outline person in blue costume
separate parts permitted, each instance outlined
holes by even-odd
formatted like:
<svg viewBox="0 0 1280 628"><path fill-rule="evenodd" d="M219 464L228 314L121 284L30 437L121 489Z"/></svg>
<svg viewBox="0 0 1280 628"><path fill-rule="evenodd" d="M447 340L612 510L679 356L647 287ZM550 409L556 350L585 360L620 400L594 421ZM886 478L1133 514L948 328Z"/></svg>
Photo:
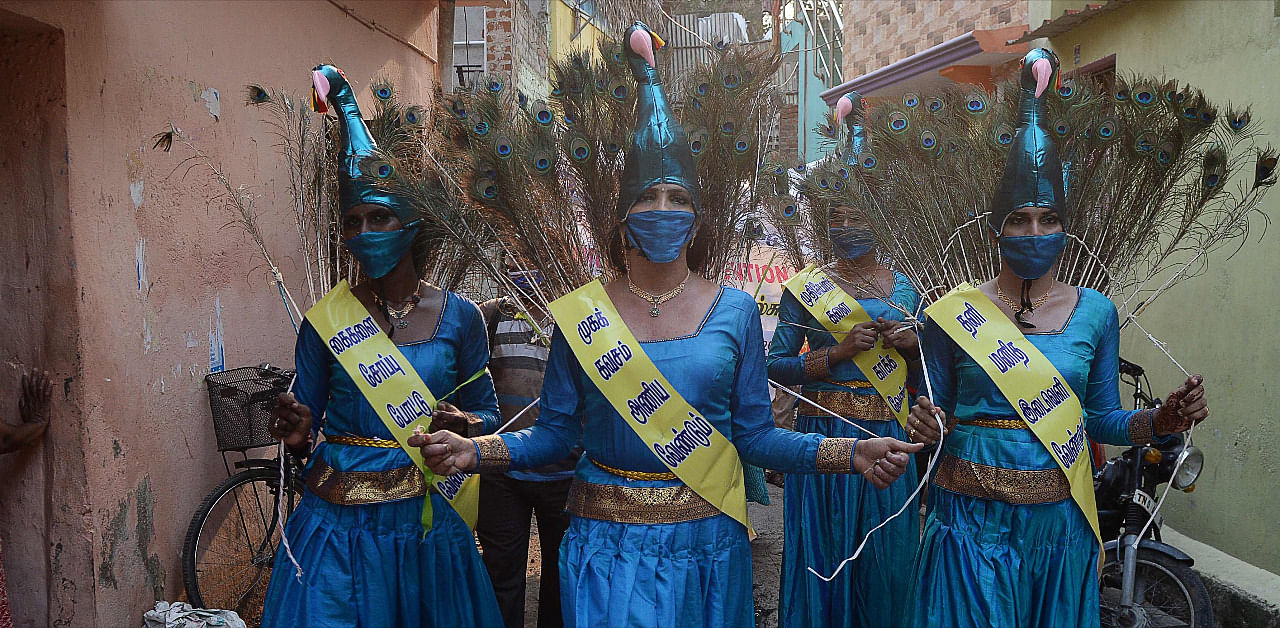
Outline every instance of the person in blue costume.
<svg viewBox="0 0 1280 628"><path fill-rule="evenodd" d="M779 597L779 625L784 628L818 626L900 626L911 596L910 563L916 552L919 535L918 500L871 538L859 558L829 583L813 576L808 568L830 575L845 558L852 556L867 533L902 508L915 491L911 482L898 482L885 490L878 490L862 476L798 475L787 478L784 489L784 545ZM858 353L873 348L878 337L901 352L915 381L919 373L920 356L916 332L901 324L906 312L915 317L920 298L905 276L881 266L869 223L845 204L830 209L829 236L834 262L823 267L825 273L864 308L873 320L857 325L840 344L788 289L781 297L779 323L768 352L768 374L773 381L787 386L802 385L803 396L853 422L854 426L800 400L795 431L834 437L860 437L868 432L898 439L907 439L901 424L852 359ZM855 160L864 148L862 97L855 92L842 96L836 107L837 122L844 121L851 137L846 158ZM916 478L915 460L908 463L907 478ZM821 206L822 200L814 198L805 203ZM854 193L857 188L849 186L843 192Z"/></svg>
<svg viewBox="0 0 1280 628"><path fill-rule="evenodd" d="M946 436L929 500L929 513L915 566L917 589L910 626L983 627L1086 627L1099 626L1098 543L1085 515L1071 497L1067 478L983 369L934 323L927 321L922 338L934 397L919 397L908 421L908 434L920 442L933 443L942 435L934 418L954 425ZM1158 410L1126 411L1121 406L1118 385L1118 317L1115 305L1100 293L1054 280L1071 219L1063 190L1062 166L1044 125L1042 96L1059 70L1054 53L1040 48L1027 54L1020 71L1019 124L987 222L1003 265L997 277L979 287L1051 362L1082 402L1085 428L1090 439L1119 446L1146 443L1155 437L1187 429L1209 415L1201 376L1189 377Z"/></svg>
<svg viewBox="0 0 1280 628"><path fill-rule="evenodd" d="M561 597L566 627L754 627L751 558L747 529L677 479L589 379L559 328L553 337L537 421L530 429L467 440L444 432L413 438L434 470L445 475L463 470L500 471L537 467L562 458L580 442L585 452L577 467L567 506L572 518L560 550ZM627 154L608 259L618 276L604 289L644 351L681 396L733 444L742 462L795 473L862 473L883 488L905 471L909 455L920 447L892 439L831 438L782 430L773 425L765 373L763 339L758 307L750 295L692 275L704 268L701 249L690 240L717 237L700 223L699 188L685 134L673 116L655 69L654 52L661 42L638 22L622 40L640 91L633 144Z"/></svg>
<svg viewBox="0 0 1280 628"><path fill-rule="evenodd" d="M264 603L263 627L499 627L502 622L491 585L469 528L453 507L428 484L308 320L303 322L295 352L297 377L292 394L281 395L274 410L273 434L303 454L320 432L326 439L313 450L305 472L307 488L284 531L303 572L299 579L282 545ZM313 70L315 104L331 106L338 115L344 152L339 180L342 238L368 278L352 291L391 338L439 401L430 427L474 435L495 431L499 422L495 392L488 373L468 382L488 361L486 329L477 305L456 294L430 285L421 279L424 241L416 234L422 218L412 213L404 199L380 190L361 177L355 162L377 151L345 76L334 66L322 65ZM431 499L432 525L425 534L421 519L425 499Z"/></svg>

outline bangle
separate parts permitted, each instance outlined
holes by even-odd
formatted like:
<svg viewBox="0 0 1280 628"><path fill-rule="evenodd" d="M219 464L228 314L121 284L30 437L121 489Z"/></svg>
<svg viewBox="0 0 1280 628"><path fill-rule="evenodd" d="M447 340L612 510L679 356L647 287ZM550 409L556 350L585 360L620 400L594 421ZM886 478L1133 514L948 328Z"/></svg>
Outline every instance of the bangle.
<svg viewBox="0 0 1280 628"><path fill-rule="evenodd" d="M806 377L812 381L820 381L825 379L830 375L829 362L829 357L830 347L825 347L807 352L804 357L803 362Z"/></svg>

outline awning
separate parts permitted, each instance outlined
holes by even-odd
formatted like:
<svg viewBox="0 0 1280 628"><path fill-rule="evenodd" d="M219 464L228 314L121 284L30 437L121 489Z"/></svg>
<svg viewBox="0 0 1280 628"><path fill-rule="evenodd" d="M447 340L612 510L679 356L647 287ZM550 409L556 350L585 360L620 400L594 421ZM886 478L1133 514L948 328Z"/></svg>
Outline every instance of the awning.
<svg viewBox="0 0 1280 628"><path fill-rule="evenodd" d="M1067 9L1062 15L1057 18L1045 20L1039 28L1025 33L1017 39L1009 41L1010 45L1025 43L1037 39L1060 35L1093 18L1109 12L1128 4L1131 0L1109 0L1099 4L1087 4L1085 8L1081 10Z"/></svg>
<svg viewBox="0 0 1280 628"><path fill-rule="evenodd" d="M1026 25L1015 25L1010 27L988 30L975 30L853 79L820 93L824 101L832 106L841 95L855 90L864 96L892 96L909 91L927 91L940 85L953 82L983 82L991 77L992 69L1025 55L1027 48L1025 44L1011 44L1007 40L1026 31Z"/></svg>

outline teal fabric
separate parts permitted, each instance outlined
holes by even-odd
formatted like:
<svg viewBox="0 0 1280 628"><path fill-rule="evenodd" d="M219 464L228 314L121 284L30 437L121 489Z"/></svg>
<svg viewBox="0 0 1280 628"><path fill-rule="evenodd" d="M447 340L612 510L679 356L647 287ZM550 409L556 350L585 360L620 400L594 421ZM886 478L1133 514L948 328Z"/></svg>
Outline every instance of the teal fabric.
<svg viewBox="0 0 1280 628"><path fill-rule="evenodd" d="M1003 230L1004 222L1008 215L1017 209L1030 206L1049 207L1057 210L1064 229L1069 225L1062 164L1048 130L1049 123L1045 115L1045 100L1052 94L1059 71L1059 61L1052 51L1040 47L1025 54L1019 77L1019 108L1014 138L1005 161L1002 178L991 205L991 212L987 219L989 227L998 233ZM1053 74L1048 87L1038 98L1035 94L1036 79L1032 71L1035 62L1042 59L1049 61Z"/></svg>
<svg viewBox="0 0 1280 628"><path fill-rule="evenodd" d="M651 626L656 628L753 625L750 551L745 526L722 514L699 520L673 524L628 524L574 517L561 547L562 605L567 626ZM723 288L695 333L684 337L641 343L644 350L678 392L734 444L743 462L791 473L814 473L821 434L797 434L774 426L765 375L763 339L758 307L749 294L732 288ZM623 420L582 370L560 330L574 325L561 322L553 338L537 421L532 428L501 436L510 451L512 470L534 467L560 459L581 441L587 455L579 462L575 482L632 486L679 486L679 481L633 481L605 472L587 458L621 469L662 473L668 469Z"/></svg>
<svg viewBox="0 0 1280 628"><path fill-rule="evenodd" d="M784 628L802 628L811 626L888 627L901 625L904 610L914 603L910 596L913 588L909 566L917 550L919 534L918 500L912 500L904 514L873 535L857 561L850 564L829 584L808 573L809 566L823 574L832 574L841 561L852 555L866 534L902 507L915 489L916 467L913 458L902 478L884 490L877 489L861 476L788 475L784 491L784 546L779 602L779 625ZM788 290L781 299L779 323L768 355L769 374L774 380L789 385L802 384L806 397L822 390L852 390L824 381L810 381L805 375L800 350L807 339L810 350L835 345L835 340ZM829 415L812 416L802 411L795 426L797 432L856 438L866 436L861 430ZM892 302L914 313L920 299L904 275L896 275ZM897 421L865 421L858 417L846 417L875 434L910 441ZM859 303L872 316L902 321L902 313L877 299L859 299ZM836 364L831 380L867 379L852 361ZM859 394L876 395L874 388L856 389Z"/></svg>
<svg viewBox="0 0 1280 628"><path fill-rule="evenodd" d="M935 487L930 496L928 516L916 566L917 601L910 626L965 627L1098 627L1097 545L1085 516L1070 498L1053 504L1018 505L960 495ZM1030 431L976 427L965 423L978 418L1014 418L1016 413L983 370L932 322L926 324L923 341L936 404L960 422L944 442L945 453L981 464L1012 469L1051 469L1056 463ZM1130 445L1129 426L1136 413L1121 408L1118 386L1118 317L1113 303L1097 291L1079 288L1077 305L1062 330L1029 334L1026 338L1052 362L1084 405L1086 431L1093 440L1116 445Z"/></svg>
<svg viewBox="0 0 1280 628"><path fill-rule="evenodd" d="M650 28L639 21L626 31L622 40L627 62L637 83L637 96L635 112L635 123L630 149L626 151L624 166L620 181L617 214L619 220L624 219L637 198L648 188L661 183L680 185L688 191L696 213L700 208L698 177L687 135L675 116L673 108L665 93L659 71L633 51L629 43L633 33L639 31L650 33Z"/></svg>
<svg viewBox="0 0 1280 628"><path fill-rule="evenodd" d="M322 75L329 85L328 94L318 94L337 114L342 154L338 175L339 206L342 214L361 204L377 204L393 209L404 225L408 226L419 219L405 199L378 188L361 173L360 162L375 156L378 147L367 127L351 86L340 69L328 64L321 64L312 71Z"/></svg>
<svg viewBox="0 0 1280 628"><path fill-rule="evenodd" d="M457 627L502 625L491 585L468 527L443 497L432 495L433 527L424 537L420 520L424 497L364 505L340 506L322 500L308 490L286 524L286 534L304 571L302 583L292 576L294 569L283 549L278 552L264 606L263 628L395 627L408 626ZM297 377L293 394L319 418L313 428L327 433L389 439L393 437L308 321L303 323L295 354ZM484 366L488 360L487 333L479 311L473 303L448 291L431 340L397 345L435 396L443 396ZM403 450L320 443L307 466L308 473L319 459L338 471L385 471L413 464ZM481 416L488 432L498 427L496 396L488 374L464 386L448 400L459 408Z"/></svg>

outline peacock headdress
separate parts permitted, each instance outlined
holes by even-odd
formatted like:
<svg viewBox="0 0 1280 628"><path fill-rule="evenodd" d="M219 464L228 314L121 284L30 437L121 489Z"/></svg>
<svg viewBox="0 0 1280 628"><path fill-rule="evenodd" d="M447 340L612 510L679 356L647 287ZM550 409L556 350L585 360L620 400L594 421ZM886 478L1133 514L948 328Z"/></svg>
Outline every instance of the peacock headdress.
<svg viewBox="0 0 1280 628"><path fill-rule="evenodd" d="M654 54L664 46L664 42L643 23L636 21L626 32L623 39L625 56L636 83L635 123L630 148L626 152L618 196L617 219L623 220L633 204L646 189L662 183L683 186L689 193L696 213L700 208L698 179L689 140L675 113L664 89Z"/></svg>
<svg viewBox="0 0 1280 628"><path fill-rule="evenodd" d="M404 198L375 183L377 173L373 177L365 176L361 166L379 154L379 148L365 122L351 86L341 69L331 65L321 64L312 71L312 107L323 114L331 106L338 118L340 150L338 185L340 213L344 213L361 204L382 205L394 211L406 227L417 224L420 218ZM384 176L388 176L392 173L388 164Z"/></svg>
<svg viewBox="0 0 1280 628"><path fill-rule="evenodd" d="M1047 98L1058 89L1059 63L1057 56L1046 48L1031 50L1022 60L1018 80L1018 108L1014 135L1006 158L1002 176L987 218L988 226L997 233L1002 231L1005 220L1010 213L1022 208L1035 206L1055 209L1064 228L1069 226L1068 206L1064 189L1063 168L1054 142L1051 138L1045 111ZM1054 92L1047 91L1051 84L1054 88Z"/></svg>

